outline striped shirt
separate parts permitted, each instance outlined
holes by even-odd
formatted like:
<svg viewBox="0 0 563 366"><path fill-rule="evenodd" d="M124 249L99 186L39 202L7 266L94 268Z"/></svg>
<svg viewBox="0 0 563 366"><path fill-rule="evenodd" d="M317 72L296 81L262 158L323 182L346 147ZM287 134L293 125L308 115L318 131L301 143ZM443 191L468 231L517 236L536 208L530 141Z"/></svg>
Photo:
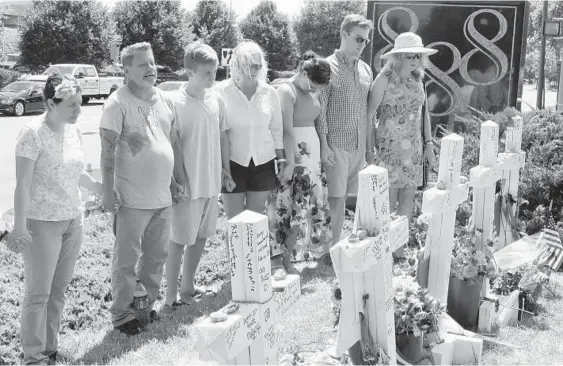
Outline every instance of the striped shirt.
<svg viewBox="0 0 563 366"><path fill-rule="evenodd" d="M321 113L316 122L318 133L327 135L327 142L339 148L347 150L365 150L367 135L367 112L368 94L373 78L370 66L358 59L351 64L340 50L336 50L327 60L331 66L331 80L329 86L322 90L320 97L321 105Z"/></svg>

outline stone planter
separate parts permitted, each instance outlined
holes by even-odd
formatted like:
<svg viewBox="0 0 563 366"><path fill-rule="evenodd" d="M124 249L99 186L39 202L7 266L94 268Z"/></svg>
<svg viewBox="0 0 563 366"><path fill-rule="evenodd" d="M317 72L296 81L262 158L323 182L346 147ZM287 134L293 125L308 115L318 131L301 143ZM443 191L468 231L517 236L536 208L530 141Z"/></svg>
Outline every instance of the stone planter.
<svg viewBox="0 0 563 366"><path fill-rule="evenodd" d="M447 307L447 311L450 316L464 328L470 330L476 329L478 322L478 316L480 304L480 298L483 285L483 277L481 276L472 284L470 285L465 281L459 279L452 276L450 277L449 286Z"/></svg>
<svg viewBox="0 0 563 366"><path fill-rule="evenodd" d="M397 350L407 362L414 363L418 362L422 358L423 344L423 335L416 336L413 334L397 334L396 337L396 344Z"/></svg>

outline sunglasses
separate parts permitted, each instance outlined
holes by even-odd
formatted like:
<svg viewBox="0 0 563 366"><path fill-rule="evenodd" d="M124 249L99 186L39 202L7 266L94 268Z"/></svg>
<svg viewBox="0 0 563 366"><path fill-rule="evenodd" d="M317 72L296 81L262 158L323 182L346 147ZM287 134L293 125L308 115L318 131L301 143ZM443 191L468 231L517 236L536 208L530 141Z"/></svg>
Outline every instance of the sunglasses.
<svg viewBox="0 0 563 366"><path fill-rule="evenodd" d="M261 70L263 66L262 64L252 64L251 67L252 70Z"/></svg>
<svg viewBox="0 0 563 366"><path fill-rule="evenodd" d="M349 32L347 32L349 36L354 36L355 38L356 43L360 44L364 44L366 45L370 43L370 40L357 35Z"/></svg>
<svg viewBox="0 0 563 366"><path fill-rule="evenodd" d="M420 54L414 54L410 55L406 55L405 58L409 60L416 60L414 59L418 60L422 57L421 56Z"/></svg>

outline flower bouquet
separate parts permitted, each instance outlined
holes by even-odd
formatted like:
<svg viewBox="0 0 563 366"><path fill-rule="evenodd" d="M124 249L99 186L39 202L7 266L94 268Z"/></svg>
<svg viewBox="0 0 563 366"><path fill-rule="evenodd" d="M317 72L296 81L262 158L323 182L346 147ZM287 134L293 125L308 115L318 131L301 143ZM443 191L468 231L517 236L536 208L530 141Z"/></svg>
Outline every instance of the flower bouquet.
<svg viewBox="0 0 563 366"><path fill-rule="evenodd" d="M413 277L407 276L401 276L394 279L393 284L395 296L394 298L395 310L395 325L397 349L407 361L415 362L421 359L423 339L424 335L430 333L437 331L438 322L440 314L445 310L445 306L440 301L429 295L428 290L418 285Z"/></svg>
<svg viewBox="0 0 563 366"><path fill-rule="evenodd" d="M478 314L480 303L480 296L483 285L484 278L493 278L496 273L496 269L493 254L491 249L494 244L494 240L488 240L486 244L478 251L476 247L476 235L474 226L463 227L458 231L453 243L450 278L448 296L448 313L462 326L466 328L472 328L476 327Z"/></svg>
<svg viewBox="0 0 563 366"><path fill-rule="evenodd" d="M476 243L475 226L462 227L454 239L452 251L451 270L451 276L466 282L470 285L481 282L483 277L494 278L496 271L492 249L495 240L488 240L487 245L483 246L480 250L476 250Z"/></svg>

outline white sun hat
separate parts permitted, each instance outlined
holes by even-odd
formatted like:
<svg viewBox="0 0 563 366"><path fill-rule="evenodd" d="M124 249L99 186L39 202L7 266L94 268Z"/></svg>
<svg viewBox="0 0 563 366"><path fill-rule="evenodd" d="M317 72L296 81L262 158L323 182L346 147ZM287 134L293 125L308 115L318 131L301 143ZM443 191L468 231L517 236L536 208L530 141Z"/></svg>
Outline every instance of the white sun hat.
<svg viewBox="0 0 563 366"><path fill-rule="evenodd" d="M431 55L437 53L437 50L432 49L424 47L421 37L414 33L410 32L406 32L397 36L395 40L393 49L381 56L382 60L388 58L390 55L400 53L409 53Z"/></svg>

